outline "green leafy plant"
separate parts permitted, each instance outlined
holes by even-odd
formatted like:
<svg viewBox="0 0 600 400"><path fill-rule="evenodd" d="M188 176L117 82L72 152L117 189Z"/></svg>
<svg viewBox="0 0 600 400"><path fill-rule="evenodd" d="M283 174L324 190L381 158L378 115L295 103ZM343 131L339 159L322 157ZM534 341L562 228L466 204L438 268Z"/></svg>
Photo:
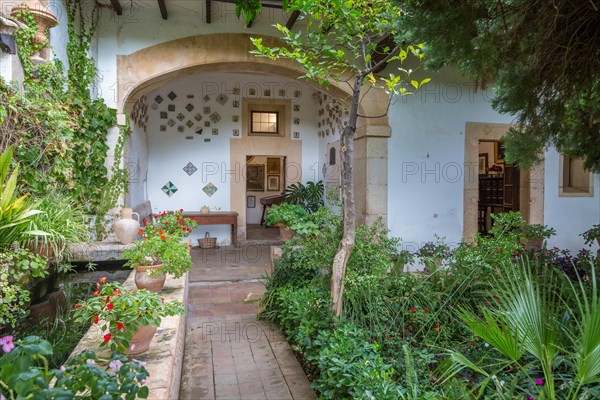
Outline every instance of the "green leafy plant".
<svg viewBox="0 0 600 400"><path fill-rule="evenodd" d="M28 398L39 399L93 399L122 398L130 400L137 398L147 398L149 391L145 385L148 372L140 362L129 362L127 358L115 354L108 360L100 359L93 351L87 351L77 355L65 365L55 369L50 369L47 360L54 354L50 343L35 336L29 336L14 343L11 335L0 338L3 354L0 358L0 397L10 399L24 399ZM102 362L106 367L99 367Z"/></svg>
<svg viewBox="0 0 600 400"><path fill-rule="evenodd" d="M314 182L309 180L305 185L299 182L286 187L283 193L285 203L298 204L303 206L308 213L311 213L317 211L319 207L324 205L323 199L324 191L324 186L323 181Z"/></svg>
<svg viewBox="0 0 600 400"><path fill-rule="evenodd" d="M161 319L167 316L183 315L184 311L182 303L178 301L167 301L156 293L145 290L128 290L118 283L105 283L102 279L92 297L74 306L74 319L78 322L92 322L99 325L105 333L101 346L110 346L113 351L124 352L129 349L132 336L141 326L160 326Z"/></svg>
<svg viewBox="0 0 600 400"><path fill-rule="evenodd" d="M137 266L154 266L162 264L161 268L150 270L147 273L154 274L169 274L177 278L181 277L192 268L192 262L188 244L181 241L180 235L172 235L160 229L140 230L139 234L142 235L142 239L134 242L133 246L124 250L123 255L127 261L125 265L135 268Z"/></svg>
<svg viewBox="0 0 600 400"><path fill-rule="evenodd" d="M522 232L525 238L530 239L547 239L556 234L556 230L545 225L537 224L524 224L522 228Z"/></svg>
<svg viewBox="0 0 600 400"><path fill-rule="evenodd" d="M278 205L274 205L268 208L265 218L265 224L270 225L280 224L284 225L284 229L290 229L302 235L317 235L319 232L319 224L314 221L320 217L310 215L301 204L292 204L284 202Z"/></svg>
<svg viewBox="0 0 600 400"><path fill-rule="evenodd" d="M599 238L600 238L600 224L596 224L598 225L595 225L591 228L580 235L581 236L585 239L585 243L586 245L590 245Z"/></svg>
<svg viewBox="0 0 600 400"><path fill-rule="evenodd" d="M35 237L29 241L29 245L34 249L47 253L51 250L51 254L48 254L59 266L64 262L68 261L71 255L70 249L70 245L74 244L88 242L89 238L89 233L88 216L81 208L77 206L74 200L66 194L61 192L52 191L38 200L38 208L44 212L33 216L30 220L30 229L46 232L46 235Z"/></svg>

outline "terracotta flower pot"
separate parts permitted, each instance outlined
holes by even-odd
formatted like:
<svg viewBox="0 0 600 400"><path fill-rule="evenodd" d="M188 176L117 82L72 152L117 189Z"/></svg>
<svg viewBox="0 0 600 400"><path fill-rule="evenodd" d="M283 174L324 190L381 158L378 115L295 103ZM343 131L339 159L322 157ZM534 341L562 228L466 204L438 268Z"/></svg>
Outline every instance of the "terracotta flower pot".
<svg viewBox="0 0 600 400"><path fill-rule="evenodd" d="M162 268L162 264L154 266L135 266L136 270L134 279L137 289L145 289L157 293L161 291L165 284L166 276L164 273L157 275L153 272L152 276L148 275L148 271Z"/></svg>
<svg viewBox="0 0 600 400"><path fill-rule="evenodd" d="M287 225L280 223L278 223L274 226L279 226L280 234L280 239L282 242L286 242L290 240L297 235L296 231L292 230L287 227Z"/></svg>
<svg viewBox="0 0 600 400"><path fill-rule="evenodd" d="M137 355L146 352L149 348L151 342L157 330L157 327L152 325L148 325L146 326L141 326L136 332L133 336L131 342L129 349L127 351L127 355Z"/></svg>

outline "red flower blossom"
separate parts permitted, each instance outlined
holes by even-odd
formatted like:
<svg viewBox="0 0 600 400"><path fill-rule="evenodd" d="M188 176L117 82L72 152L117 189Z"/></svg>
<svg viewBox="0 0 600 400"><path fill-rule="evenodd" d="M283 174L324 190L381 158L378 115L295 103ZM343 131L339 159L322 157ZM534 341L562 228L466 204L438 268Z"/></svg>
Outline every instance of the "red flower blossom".
<svg viewBox="0 0 600 400"><path fill-rule="evenodd" d="M98 296L99 292L97 289L93 294L94 297Z"/></svg>
<svg viewBox="0 0 600 400"><path fill-rule="evenodd" d="M153 218L156 219L158 218L157 215L154 215Z"/></svg>
<svg viewBox="0 0 600 400"><path fill-rule="evenodd" d="M143 230L141 229L138 230L138 235L142 236L141 235L143 234Z"/></svg>
<svg viewBox="0 0 600 400"><path fill-rule="evenodd" d="M146 227L147 225L147 221L145 218L143 221L143 226Z"/></svg>
<svg viewBox="0 0 600 400"><path fill-rule="evenodd" d="M161 240L164 240L162 241L166 240L166 238L163 234L163 236L161 236Z"/></svg>
<svg viewBox="0 0 600 400"><path fill-rule="evenodd" d="M182 230L185 231L188 229L186 227L182 227Z"/></svg>
<svg viewBox="0 0 600 400"><path fill-rule="evenodd" d="M119 295L121 294L121 290L119 289L115 289L115 292L114 290L113 295Z"/></svg>
<svg viewBox="0 0 600 400"><path fill-rule="evenodd" d="M434 330L434 331L439 332L439 327L435 327Z"/></svg>
<svg viewBox="0 0 600 400"><path fill-rule="evenodd" d="M110 303L106 305L106 307L108 310L112 310L113 308L113 304Z"/></svg>
<svg viewBox="0 0 600 400"><path fill-rule="evenodd" d="M164 233L164 232L161 228L159 231L158 229L158 234L161 235L165 234Z"/></svg>
<svg viewBox="0 0 600 400"><path fill-rule="evenodd" d="M111 334L109 333L105 335L104 336L104 341L105 343L110 341L111 339Z"/></svg>
<svg viewBox="0 0 600 400"><path fill-rule="evenodd" d="M180 211L181 212L185 211L181 208Z"/></svg>
<svg viewBox="0 0 600 400"><path fill-rule="evenodd" d="M390 335L387 336L388 339L392 339L392 336Z"/></svg>
<svg viewBox="0 0 600 400"><path fill-rule="evenodd" d="M82 308L84 307L80 304L78 303L74 305L73 309L76 310L78 308Z"/></svg>
<svg viewBox="0 0 600 400"><path fill-rule="evenodd" d="M107 277L101 277L99 280L99 282L104 284L105 283L107 282Z"/></svg>
<svg viewBox="0 0 600 400"><path fill-rule="evenodd" d="M164 305L165 300L164 296L163 298L162 296L161 301Z"/></svg>
<svg viewBox="0 0 600 400"><path fill-rule="evenodd" d="M122 330L124 328L124 324L122 322L118 322L117 326L117 330Z"/></svg>
<svg viewBox="0 0 600 400"><path fill-rule="evenodd" d="M425 308L423 312L426 313L430 312L429 311L428 308Z"/></svg>
<svg viewBox="0 0 600 400"><path fill-rule="evenodd" d="M94 316L93 321L94 319L94 324L98 324L99 320L99 316L95 315L97 316Z"/></svg>
<svg viewBox="0 0 600 400"><path fill-rule="evenodd" d="M416 308L415 307L411 307L410 310L412 312L416 312Z"/></svg>
<svg viewBox="0 0 600 400"><path fill-rule="evenodd" d="M106 304L110 303L110 296L107 296L105 302Z"/></svg>
<svg viewBox="0 0 600 400"><path fill-rule="evenodd" d="M484 304L485 306L489 306L490 303L487 301L485 301Z"/></svg>

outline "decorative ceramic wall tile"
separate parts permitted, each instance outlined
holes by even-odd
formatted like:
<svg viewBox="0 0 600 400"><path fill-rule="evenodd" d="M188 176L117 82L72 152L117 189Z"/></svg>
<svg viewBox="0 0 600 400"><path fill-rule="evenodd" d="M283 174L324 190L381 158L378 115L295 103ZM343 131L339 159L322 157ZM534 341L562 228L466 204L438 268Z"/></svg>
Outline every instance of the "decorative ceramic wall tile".
<svg viewBox="0 0 600 400"><path fill-rule="evenodd" d="M286 96L286 92L285 89L279 89L278 93L279 97L284 97Z"/></svg>
<svg viewBox="0 0 600 400"><path fill-rule="evenodd" d="M165 132L167 127L165 126L167 125L160 125L160 130L161 132Z"/></svg>
<svg viewBox="0 0 600 400"><path fill-rule="evenodd" d="M210 121L205 121L204 124L205 127L210 127L211 124Z"/></svg>
<svg viewBox="0 0 600 400"><path fill-rule="evenodd" d="M193 122L190 120L189 119L186 123L186 125L189 129L190 128L193 126L194 126L194 122Z"/></svg>
<svg viewBox="0 0 600 400"><path fill-rule="evenodd" d="M158 108L158 104L154 103L151 105L152 110L157 110Z"/></svg>
<svg viewBox="0 0 600 400"><path fill-rule="evenodd" d="M189 99L193 99L194 97L194 95L192 94L188 94L187 97Z"/></svg>
<svg viewBox="0 0 600 400"><path fill-rule="evenodd" d="M211 112L211 111L210 107L204 107L203 110L204 114L210 114Z"/></svg>
<svg viewBox="0 0 600 400"><path fill-rule="evenodd" d="M239 120L239 116L237 115L233 115L232 117L232 121L234 122L238 122Z"/></svg>
<svg viewBox="0 0 600 400"><path fill-rule="evenodd" d="M297 118L297 117L293 119L293 124L295 125L299 125L300 123L300 118Z"/></svg>
<svg viewBox="0 0 600 400"><path fill-rule="evenodd" d="M205 137L204 142L211 142L211 139L210 138L206 138Z"/></svg>
<svg viewBox="0 0 600 400"><path fill-rule="evenodd" d="M166 112L162 112L161 110L160 115L160 119L167 119L168 117L168 113Z"/></svg>
<svg viewBox="0 0 600 400"><path fill-rule="evenodd" d="M204 97L203 95L203 100L204 102L208 102L210 101L210 97L209 95L205 95Z"/></svg>
<svg viewBox="0 0 600 400"><path fill-rule="evenodd" d="M213 128L212 131L212 135L218 135L218 130L217 128Z"/></svg>
<svg viewBox="0 0 600 400"><path fill-rule="evenodd" d="M172 101L178 96L172 91L167 95L171 101Z"/></svg>
<svg viewBox="0 0 600 400"><path fill-rule="evenodd" d="M216 123L220 121L221 119L221 117L218 112L213 112L210 116L211 121L214 123Z"/></svg>
<svg viewBox="0 0 600 400"><path fill-rule="evenodd" d="M234 96L235 95L239 95L240 93L240 88L238 87L234 87L232 92Z"/></svg>
<svg viewBox="0 0 600 400"><path fill-rule="evenodd" d="M160 104L162 103L164 99L159 95L157 95L154 99L156 103Z"/></svg>
<svg viewBox="0 0 600 400"><path fill-rule="evenodd" d="M233 107L235 108L239 108L239 101L235 100L232 103Z"/></svg>
<svg viewBox="0 0 600 400"><path fill-rule="evenodd" d="M240 133L239 129L234 129L233 132L233 136L237 137L241 134Z"/></svg>
<svg viewBox="0 0 600 400"><path fill-rule="evenodd" d="M210 197L216 193L218 189L216 186L211 183L209 183L205 186L204 186L202 190ZM206 138L205 141L207 141ZM208 141L210 141L209 139Z"/></svg>
<svg viewBox="0 0 600 400"><path fill-rule="evenodd" d="M293 107L293 111L297 112L300 111L300 105L298 104L294 104Z"/></svg>
<svg viewBox="0 0 600 400"><path fill-rule="evenodd" d="M170 197L178 191L178 189L170 180L168 183L163 186L161 190L169 197Z"/></svg>
<svg viewBox="0 0 600 400"><path fill-rule="evenodd" d="M173 127L176 124L174 120L172 119L170 119L167 123L167 124L169 127Z"/></svg>
<svg viewBox="0 0 600 400"><path fill-rule="evenodd" d="M195 173L198 169L197 168L193 163L189 162L188 163L183 169L186 173L190 176Z"/></svg>
<svg viewBox="0 0 600 400"><path fill-rule="evenodd" d="M183 121L185 119L185 115L184 115L181 113L179 113L176 118L180 121Z"/></svg>
<svg viewBox="0 0 600 400"><path fill-rule="evenodd" d="M194 108L194 106L190 103L188 103L185 107L188 112L191 112Z"/></svg>
<svg viewBox="0 0 600 400"><path fill-rule="evenodd" d="M294 132L293 133L293 138L295 139L299 139L300 135L300 132L296 132L298 131Z"/></svg>
<svg viewBox="0 0 600 400"><path fill-rule="evenodd" d="M229 97L224 94L219 94L221 95L217 96L216 101L222 105L225 105L226 101L227 103L228 98Z"/></svg>
<svg viewBox="0 0 600 400"><path fill-rule="evenodd" d="M265 89L263 93L264 95L264 97L269 97L271 96L271 92L270 89Z"/></svg>
<svg viewBox="0 0 600 400"><path fill-rule="evenodd" d="M256 89L254 88L249 88L248 93L249 96L255 96L256 94Z"/></svg>
<svg viewBox="0 0 600 400"><path fill-rule="evenodd" d="M168 111L173 112L175 111L175 105L173 104L169 104L168 107Z"/></svg>
<svg viewBox="0 0 600 400"><path fill-rule="evenodd" d="M202 119L202 115L199 113L197 113L194 117L196 121L201 121Z"/></svg>
<svg viewBox="0 0 600 400"><path fill-rule="evenodd" d="M178 132L184 132L185 127L183 125L179 125L178 128Z"/></svg>
<svg viewBox="0 0 600 400"><path fill-rule="evenodd" d="M296 90L295 92L294 90L294 96L295 98L299 98L301 96L301 92L300 90Z"/></svg>

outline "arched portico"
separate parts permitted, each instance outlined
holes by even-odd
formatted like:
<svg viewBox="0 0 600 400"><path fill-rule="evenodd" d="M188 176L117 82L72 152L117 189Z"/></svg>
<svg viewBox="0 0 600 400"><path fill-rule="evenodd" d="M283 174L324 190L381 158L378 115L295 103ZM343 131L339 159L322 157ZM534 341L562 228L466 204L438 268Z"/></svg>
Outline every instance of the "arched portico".
<svg viewBox="0 0 600 400"><path fill-rule="evenodd" d="M250 34L224 33L193 36L162 43L145 48L128 55L117 56L117 113L122 114L129 112L138 99L145 94L173 80L204 72L223 72L258 73L295 79L304 73L295 62L287 60L274 60L249 54L253 47ZM380 215L386 219L387 213L387 139L391 133L387 116L378 118L359 119L355 145L355 182L357 217L359 223L370 222ZM365 92L361 107L361 114L372 116L386 115L388 96L384 91L370 90ZM313 82L307 81L305 83L343 102L347 102L350 97L350 86L345 84L324 89ZM263 43L268 46L282 45L278 38L263 35ZM240 214L240 224L245 224L245 216Z"/></svg>

